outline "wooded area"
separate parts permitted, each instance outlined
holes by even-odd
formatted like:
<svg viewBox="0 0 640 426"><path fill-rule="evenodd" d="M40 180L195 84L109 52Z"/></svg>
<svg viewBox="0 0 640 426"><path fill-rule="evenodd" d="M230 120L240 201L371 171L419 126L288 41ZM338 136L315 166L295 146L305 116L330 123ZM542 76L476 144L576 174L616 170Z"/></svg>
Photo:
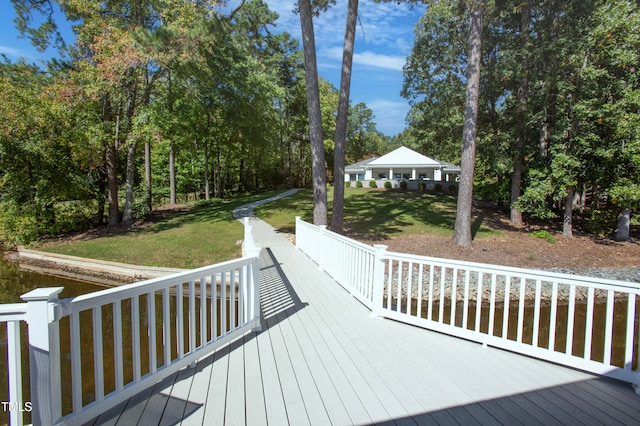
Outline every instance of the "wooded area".
<svg viewBox="0 0 640 426"><path fill-rule="evenodd" d="M241 2L238 8L224 13L220 2L185 2L181 0L97 2L61 0L56 3L76 25L77 45L62 47L67 59L50 62L46 71L24 62L12 63L6 58L0 66L0 114L5 118L0 125L0 240L8 244L29 242L39 237L98 224L127 224L145 215L154 205L183 201L220 199L227 195L283 187L303 187L311 185L311 155L305 89L304 59L297 41L286 33L276 34L271 30L278 16L259 0ZM366 154L385 152L390 139L376 130L372 111L364 103L350 107L347 139L355 142L345 151L348 161L356 161ZM35 16L51 18L51 2L13 0L19 15L18 27L40 47L59 41L54 20L35 28L31 25ZM319 87L327 171L333 169L333 140L338 102L338 90L322 78Z"/></svg>
<svg viewBox="0 0 640 426"><path fill-rule="evenodd" d="M522 214L542 218L563 220L563 234L571 237L573 212L578 211L589 217L592 233L629 240L629 215L640 201L640 83L638 73L640 62L640 10L637 2L620 0L557 1L551 0L429 1L428 9L416 27L413 51L406 64L403 94L410 100L412 107L408 117L408 129L399 137L405 145L455 163L459 162L464 109L470 7L480 5L484 13L482 37L482 64L478 110L474 189L475 197L497 201L511 208L512 225L523 226Z"/></svg>
<svg viewBox="0 0 640 426"><path fill-rule="evenodd" d="M312 186L311 132L322 137L328 182L333 180L334 161L340 169L340 149L334 158L339 91L320 77L321 128L310 132L304 53L290 34L270 31L278 16L261 0L241 1L232 11L215 1L156 0L95 2L84 0L11 0L18 12L17 27L40 48L56 42L66 54L43 69L23 62L2 61L0 68L0 239L7 244L25 243L44 236L100 224L132 223L156 205L187 200L213 200L230 194L284 187ZM574 211L590 218L591 232L628 240L630 214L640 201L640 16L638 2L626 0L434 0L403 2L427 4L426 12L416 26L413 52L406 62L403 95L412 103L405 132L391 139L376 130L372 111L365 104L350 105L344 151L347 164L402 144L438 159L458 164L462 159L468 63L474 36L481 49L477 107L473 138L475 157L471 157L474 197L496 201L510 209L512 225L521 226L529 216L562 221L565 235L571 236ZM75 25L76 45L66 46L57 34L51 8L55 3ZM327 0L310 2L312 15L328 7L347 7ZM480 23L480 31L471 35L472 22Z"/></svg>

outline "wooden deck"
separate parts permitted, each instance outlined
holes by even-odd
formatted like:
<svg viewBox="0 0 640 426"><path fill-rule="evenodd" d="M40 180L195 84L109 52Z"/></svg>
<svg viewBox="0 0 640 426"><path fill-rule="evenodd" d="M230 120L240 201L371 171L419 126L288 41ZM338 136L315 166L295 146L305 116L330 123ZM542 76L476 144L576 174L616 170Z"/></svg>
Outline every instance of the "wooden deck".
<svg viewBox="0 0 640 426"><path fill-rule="evenodd" d="M285 238L263 222L252 219L257 243L263 247L261 284L263 317L263 332L251 334L200 361L195 368L187 368L99 417L93 424L144 425L208 425L403 424L483 424L640 424L640 399L627 384L597 377L570 369L399 323L371 318L368 310L348 294Z"/></svg>

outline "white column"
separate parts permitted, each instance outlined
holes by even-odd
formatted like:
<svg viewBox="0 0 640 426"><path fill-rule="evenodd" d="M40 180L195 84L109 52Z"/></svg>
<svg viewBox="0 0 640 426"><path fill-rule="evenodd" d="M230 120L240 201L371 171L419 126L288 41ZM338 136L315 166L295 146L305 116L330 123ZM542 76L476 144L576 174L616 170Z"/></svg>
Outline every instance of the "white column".
<svg viewBox="0 0 640 426"><path fill-rule="evenodd" d="M389 171L388 179L393 179L393 168L390 168Z"/></svg>
<svg viewBox="0 0 640 426"><path fill-rule="evenodd" d="M411 178L412 180L416 180L417 177L416 170L414 167L412 170L412 174Z"/></svg>

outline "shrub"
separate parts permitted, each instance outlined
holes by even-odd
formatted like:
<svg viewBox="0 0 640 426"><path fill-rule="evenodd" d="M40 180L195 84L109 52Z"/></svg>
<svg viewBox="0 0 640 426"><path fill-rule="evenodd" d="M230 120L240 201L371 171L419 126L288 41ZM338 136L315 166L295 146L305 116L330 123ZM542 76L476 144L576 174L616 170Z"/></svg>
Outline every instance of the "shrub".
<svg viewBox="0 0 640 426"><path fill-rule="evenodd" d="M426 188L426 183L422 182L420 182L419 181L418 188L420 191L424 191Z"/></svg>
<svg viewBox="0 0 640 426"><path fill-rule="evenodd" d="M406 189L407 187L407 181L403 181L405 180L401 181L400 182L400 188L402 189Z"/></svg>
<svg viewBox="0 0 640 426"><path fill-rule="evenodd" d="M346 180L345 185L347 188L351 186L351 181L347 181Z"/></svg>
<svg viewBox="0 0 640 426"><path fill-rule="evenodd" d="M369 183L369 187L372 188L377 188L377 184L375 180L371 180Z"/></svg>
<svg viewBox="0 0 640 426"><path fill-rule="evenodd" d="M609 208L592 210L590 217L588 228L594 235L602 237L610 236L614 233L617 223L617 216L618 214L616 210Z"/></svg>
<svg viewBox="0 0 640 426"><path fill-rule="evenodd" d="M438 183L437 182L434 186L434 190L438 192L441 192L442 190L442 184Z"/></svg>
<svg viewBox="0 0 640 426"><path fill-rule="evenodd" d="M449 188L448 187L450 193L455 194L457 191L457 186L455 185L450 185Z"/></svg>
<svg viewBox="0 0 640 426"><path fill-rule="evenodd" d="M393 188L392 187L392 183L389 181L385 181L384 184L384 188L389 189Z"/></svg>
<svg viewBox="0 0 640 426"><path fill-rule="evenodd" d="M539 231L535 231L530 235L533 237L547 240L550 244L555 242L554 238L548 231L544 230L537 230Z"/></svg>
<svg viewBox="0 0 640 426"><path fill-rule="evenodd" d="M362 188L363 186L362 181L358 181L360 180L356 181L356 187L358 188Z"/></svg>

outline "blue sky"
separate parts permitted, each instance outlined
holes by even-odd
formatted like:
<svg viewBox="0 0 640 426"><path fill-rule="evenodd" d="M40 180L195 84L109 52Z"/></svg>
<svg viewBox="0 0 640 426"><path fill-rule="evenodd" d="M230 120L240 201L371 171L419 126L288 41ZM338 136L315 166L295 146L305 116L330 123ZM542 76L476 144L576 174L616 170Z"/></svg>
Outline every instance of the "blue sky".
<svg viewBox="0 0 640 426"><path fill-rule="evenodd" d="M400 133L404 128L406 115L409 109L408 102L400 96L403 80L402 69L413 45L413 27L424 11L424 6L416 6L412 9L409 5L394 2L377 4L370 0L359 0L359 21L356 32L355 51L352 75L351 100L352 104L363 102L374 112L378 130L390 136ZM340 72L347 5L347 0L337 0L337 4L314 20L318 66L319 74L338 88L340 81ZM19 39L13 20L15 16L11 0L0 0L0 52L14 60L23 56L31 62L57 55L55 51L51 50L42 54L25 39ZM265 0L269 7L280 15L275 32L287 31L300 40L300 25L299 16L293 13L296 0ZM72 40L71 32L67 31L64 38Z"/></svg>

